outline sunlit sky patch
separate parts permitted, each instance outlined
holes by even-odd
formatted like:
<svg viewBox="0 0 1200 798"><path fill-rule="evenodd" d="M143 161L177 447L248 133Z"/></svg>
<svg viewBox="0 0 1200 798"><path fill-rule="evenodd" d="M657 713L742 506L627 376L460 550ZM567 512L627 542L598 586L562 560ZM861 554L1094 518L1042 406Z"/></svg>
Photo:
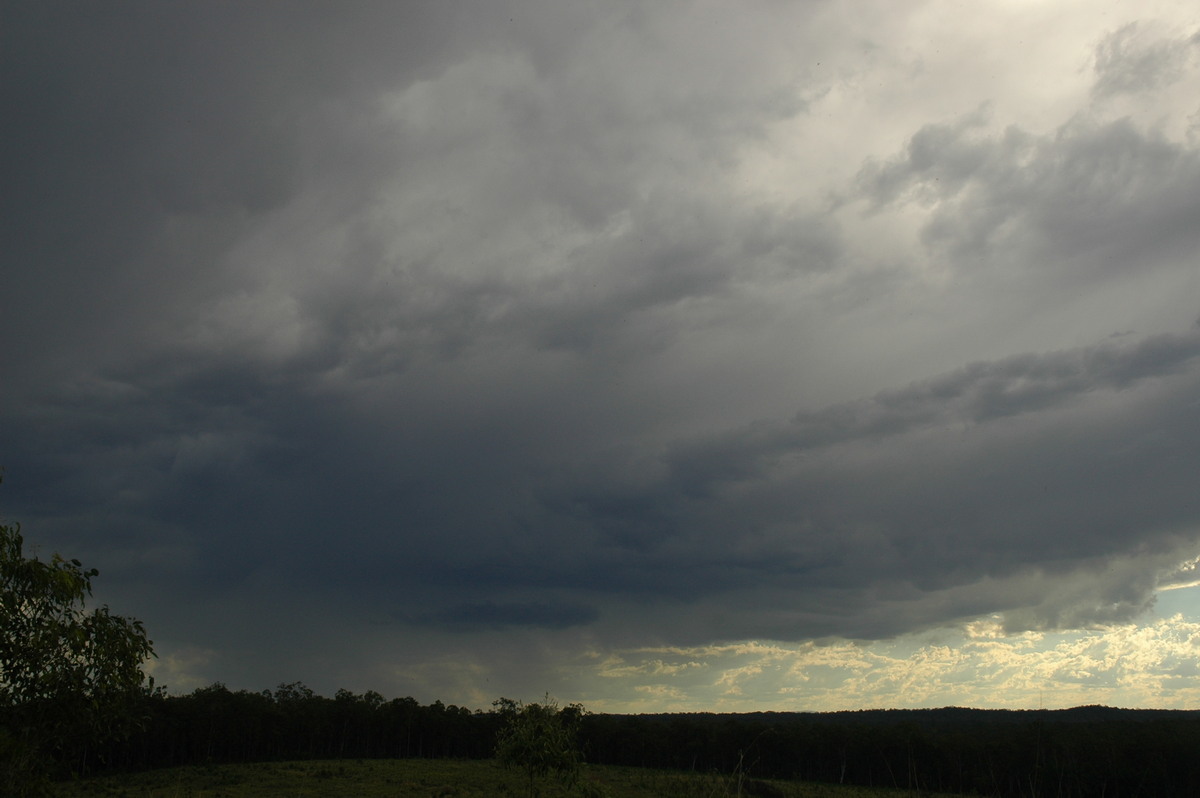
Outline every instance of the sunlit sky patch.
<svg viewBox="0 0 1200 798"><path fill-rule="evenodd" d="M1127 707L1197 708L1200 702L1196 684L1200 623L1179 613L1092 631L1006 633L998 619L980 619L960 630L911 635L876 643L737 644L682 648L650 648L625 651L596 665L593 674L602 678L587 690L590 705L604 711L840 711L867 708L931 708L949 706L1022 709L1063 708L1092 704Z"/></svg>
<svg viewBox="0 0 1200 798"><path fill-rule="evenodd" d="M935 2L577 3L505 0L492 3L24 3L5 8L0 253L0 464L7 469L0 507L42 552L61 551L100 568L97 598L148 623L160 655L154 675L176 692L218 681L253 690L299 680L328 695L340 687L485 707L496 697L557 697L615 711L1106 705L1195 707L1200 541L1200 16L1192 3Z"/></svg>

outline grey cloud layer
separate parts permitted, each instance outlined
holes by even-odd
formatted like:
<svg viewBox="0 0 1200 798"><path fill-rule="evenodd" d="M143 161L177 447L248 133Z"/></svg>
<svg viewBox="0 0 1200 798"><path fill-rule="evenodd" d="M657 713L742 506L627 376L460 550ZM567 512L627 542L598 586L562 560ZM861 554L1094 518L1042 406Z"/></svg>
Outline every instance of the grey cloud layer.
<svg viewBox="0 0 1200 798"><path fill-rule="evenodd" d="M1116 95L1155 91L1180 79L1185 73L1190 61L1196 58L1197 47L1200 43L1200 32L1185 38L1173 38L1155 30L1153 25L1129 23L1116 30L1097 46L1095 62L1096 81L1093 90L1094 95L1103 98Z"/></svg>
<svg viewBox="0 0 1200 798"><path fill-rule="evenodd" d="M1012 628L1068 628L1132 618L1200 543L1191 457L1199 448L1200 331L1164 325L1152 304L1131 316L1149 331L1110 340L1100 298L1109 287L1143 283L1163 295L1195 269L1200 160L1193 142L1095 110L1132 92L1172 86L1191 73L1194 44L1122 27L1098 45L1091 107L1049 134L994 126L985 111L900 129L848 185L796 187L794 199L746 184L746 153L850 84L816 69L823 3L760 16L712 9L564 8L559 4L488 4L486 13L393 5L263 4L24 6L6 26L4 99L18 121L4 127L3 334L6 378L0 386L6 513L104 572L106 585L174 645L250 652L261 629L324 622L296 635L295 656L316 663L322 632L350 647L413 638L454 653L470 635L543 634L572 645L886 636L998 612ZM892 216L918 219L916 246L873 261L856 230ZM1019 320L1034 317L1055 331L1087 315L1084 333L1024 341ZM855 395L835 386L875 383L874 361L905 375ZM242 605L246 626L226 629L219 613ZM248 654L225 653L225 667L249 674ZM1175 290L1169 315L1197 311Z"/></svg>
<svg viewBox="0 0 1200 798"><path fill-rule="evenodd" d="M1126 389L1145 379L1169 377L1190 370L1200 351L1200 337L1194 332L1184 335L1159 335L1125 347L1107 344L1079 350L1041 355L1026 354L994 362L974 363L960 370L863 400L799 414L786 424L758 423L709 443L679 447L671 459L677 471L696 475L688 492L712 492L709 484L726 474L736 479L759 474L758 462L862 440L879 440L921 430L969 427L1077 403L1091 391Z"/></svg>
<svg viewBox="0 0 1200 798"><path fill-rule="evenodd" d="M1066 125L1053 136L1038 137L1010 127L1001 136L971 136L971 129L987 117L973 116L953 124L926 125L912 137L906 153L888 163L872 165L862 175L865 190L875 203L888 203L905 196L935 207L921 234L924 243L951 261L976 263L975 268L1002 266L1006 280L1027 280L1030 273L1043 273L1053 264L1054 279L1036 278L1037 284L1069 285L1079 274L1106 276L1127 273L1132 264L1145 269L1195 249L1197 232L1187 219L1199 200L1200 157L1194 149L1138 129L1127 118L1099 125L1080 118Z"/></svg>

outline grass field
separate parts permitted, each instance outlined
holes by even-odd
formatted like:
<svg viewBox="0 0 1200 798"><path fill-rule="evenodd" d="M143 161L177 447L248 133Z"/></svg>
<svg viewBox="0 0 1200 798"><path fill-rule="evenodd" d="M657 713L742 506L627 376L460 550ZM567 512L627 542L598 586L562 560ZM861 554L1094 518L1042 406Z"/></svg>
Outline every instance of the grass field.
<svg viewBox="0 0 1200 798"><path fill-rule="evenodd" d="M493 761L426 760L387 760L286 762L177 768L135 774L99 777L60 785L60 794L67 798L465 798L492 796L524 797L524 784L516 772L504 770ZM539 782L541 798L580 796L619 798L706 798L739 794L737 779L731 775L686 773L623 767L585 766L579 785L569 791L550 778ZM917 792L774 781L742 780L742 795L772 798L896 798ZM920 796L936 796L923 791Z"/></svg>

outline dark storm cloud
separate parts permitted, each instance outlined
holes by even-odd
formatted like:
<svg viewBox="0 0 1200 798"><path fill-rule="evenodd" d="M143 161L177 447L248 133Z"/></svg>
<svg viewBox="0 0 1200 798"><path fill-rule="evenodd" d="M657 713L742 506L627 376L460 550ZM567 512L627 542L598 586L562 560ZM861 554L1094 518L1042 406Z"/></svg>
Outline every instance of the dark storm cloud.
<svg viewBox="0 0 1200 798"><path fill-rule="evenodd" d="M205 649L226 672L278 681L293 660L328 674L328 651L339 646L382 669L386 648L431 652L422 668L461 656L525 658L502 637L549 635L572 646L827 636L881 637L996 612L1014 628L1063 628L1131 618L1196 549L1197 507L1189 457L1200 445L1195 408L1200 332L1138 335L1082 346L1050 333L1035 345L978 344L988 329L949 323L913 344L892 321L989 312L1016 329L1029 295L1060 297L1135 272L1176 274L1197 245L1200 164L1194 147L1130 120L1073 120L1047 136L1013 126L996 133L985 112L899 129L850 186L758 186L751 144L783 163L773 124L798 122L859 79L852 71L830 79L812 67L821 42L801 24L825 6L808 4L787 21L734 11L515 4L116 4L80 6L46 3L6 10L3 97L14 121L4 126L3 295L4 381L0 381L6 513L103 572L103 586L171 646ZM1096 97L1167 84L1188 65L1184 45L1119 31L1097 51ZM869 222L913 212L924 251L873 256L855 236L863 206ZM957 293L943 300L920 266L943 268Z"/></svg>
<svg viewBox="0 0 1200 798"><path fill-rule="evenodd" d="M501 629L512 626L535 627L559 629L591 623L597 619L598 613L593 608L579 605L554 605L539 603L514 603L498 604L489 601L475 604L457 605L441 611L412 619L417 623L468 631L483 629Z"/></svg>
<svg viewBox="0 0 1200 798"><path fill-rule="evenodd" d="M1017 599L998 584L1039 569L1065 582L1082 571L1095 588L1070 595L1025 623L1046 625L1102 619L1116 587L1090 572L1132 545L1164 548L1169 559L1195 510L1181 457L1197 442L1194 405L1196 333L977 365L868 400L799 415L787 424L762 424L709 441L675 444L664 460L665 478L637 479L638 466L622 460L580 471L577 461L556 477L543 471L570 463L552 450L548 461L517 445L522 433L501 431L499 417L464 435L444 431L382 435L290 385L274 386L250 373L225 370L181 377L169 386L142 376L160 392L107 384L69 404L45 404L29 429L59 429L62 441L15 435L16 451L44 468L42 495L61 500L86 485L75 506L89 518L110 518L99 531L107 552L88 552L119 573L122 560L162 547L162 573L175 587L211 594L265 570L290 573L316 595L336 596L351 585L363 600L413 605L421 624L519 624L555 628L601 620L601 612L533 613L547 602L506 600L508 594L573 591L604 607L608 595L699 606L721 597L723 612L676 630L694 640L744 629L783 638L838 633L878 636L1029 602L1057 602L1047 584ZM1121 579L1140 578L1119 618L1145 605L1154 574L1120 572ZM1138 395L1152 398L1153 415L1130 414L1106 403ZM148 514L164 526L204 530L177 537L140 529ZM642 634L664 634L679 621L646 615ZM981 579L998 585L969 599L953 595ZM762 610L767 599L782 619ZM79 484L79 469L94 475Z"/></svg>

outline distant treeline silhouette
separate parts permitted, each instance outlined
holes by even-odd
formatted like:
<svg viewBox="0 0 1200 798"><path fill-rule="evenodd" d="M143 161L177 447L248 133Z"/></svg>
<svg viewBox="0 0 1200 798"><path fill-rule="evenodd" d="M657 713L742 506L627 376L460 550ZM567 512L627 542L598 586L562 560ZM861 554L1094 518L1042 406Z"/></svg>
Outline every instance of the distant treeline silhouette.
<svg viewBox="0 0 1200 798"><path fill-rule="evenodd" d="M1117 795L1192 796L1200 794L1200 711L1124 710L1093 706L1066 710L976 710L959 708L821 713L586 715L580 729L580 744L588 762L725 773L739 769L756 778L778 778L1001 796L1076 796ZM302 759L373 758L491 758L501 723L498 713L435 703L424 707L412 698L386 699L372 691L359 695L341 689L333 698L319 696L299 682L262 692L232 691L217 683L184 696L147 696L144 729L122 743L87 753L93 769L137 770L180 765Z"/></svg>

